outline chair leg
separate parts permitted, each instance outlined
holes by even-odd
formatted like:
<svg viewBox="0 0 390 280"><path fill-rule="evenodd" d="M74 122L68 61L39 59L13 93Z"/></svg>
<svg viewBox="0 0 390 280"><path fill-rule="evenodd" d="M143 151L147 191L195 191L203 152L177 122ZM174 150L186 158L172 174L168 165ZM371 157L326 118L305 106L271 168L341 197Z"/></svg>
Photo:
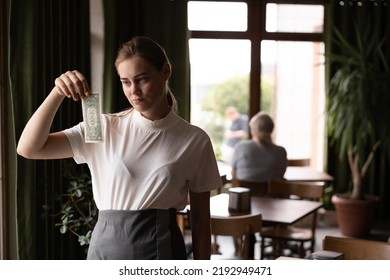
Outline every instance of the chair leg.
<svg viewBox="0 0 390 280"><path fill-rule="evenodd" d="M242 246L243 248L242 239L239 237L234 237L235 253L236 256L239 257L243 257L241 256Z"/></svg>
<svg viewBox="0 0 390 280"><path fill-rule="evenodd" d="M265 243L264 238L261 238L260 245L260 260L263 260L264 258L264 249Z"/></svg>
<svg viewBox="0 0 390 280"><path fill-rule="evenodd" d="M262 260L264 259L265 249L265 238L261 237L261 241L260 252L260 259Z"/></svg>
<svg viewBox="0 0 390 280"><path fill-rule="evenodd" d="M282 255L282 252L283 248L282 250L283 247L281 243L281 240L277 239L273 239L272 243L273 251L273 258L275 259Z"/></svg>
<svg viewBox="0 0 390 280"><path fill-rule="evenodd" d="M249 259L254 259L255 251L255 247L256 241L257 243L256 236L253 234L250 235L250 240L249 255Z"/></svg>
<svg viewBox="0 0 390 280"><path fill-rule="evenodd" d="M217 254L218 252L217 236L214 235L213 237L212 248L212 254Z"/></svg>
<svg viewBox="0 0 390 280"><path fill-rule="evenodd" d="M313 239L309 242L311 242L310 247L310 252L313 253L314 251L315 243L315 239L313 236Z"/></svg>
<svg viewBox="0 0 390 280"><path fill-rule="evenodd" d="M300 258L304 258L305 257L304 242L300 242L299 253Z"/></svg>

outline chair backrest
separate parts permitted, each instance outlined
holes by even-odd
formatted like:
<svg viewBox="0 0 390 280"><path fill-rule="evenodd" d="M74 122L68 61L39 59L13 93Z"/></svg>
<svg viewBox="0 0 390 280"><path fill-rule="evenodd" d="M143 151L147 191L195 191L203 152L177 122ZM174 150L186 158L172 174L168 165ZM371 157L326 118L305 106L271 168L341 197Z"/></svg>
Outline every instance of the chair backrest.
<svg viewBox="0 0 390 280"><path fill-rule="evenodd" d="M270 180L268 187L268 195L281 198L300 199L318 201L322 198L324 190L324 185L313 182L310 183L306 182L292 182L284 180ZM294 224L295 227L302 227L307 228L308 226L311 230L313 235L315 234L317 223L317 211L314 212L302 220Z"/></svg>
<svg viewBox="0 0 390 280"><path fill-rule="evenodd" d="M304 182L294 182L283 180L270 180L268 184L268 194L273 196L280 197L288 197L292 196L297 197L303 199L318 200L322 197L324 190L324 185L321 184Z"/></svg>
<svg viewBox="0 0 390 280"><path fill-rule="evenodd" d="M221 175L220 178L221 176L222 186L223 186L227 184L228 182L227 176L225 175Z"/></svg>
<svg viewBox="0 0 390 280"><path fill-rule="evenodd" d="M349 260L390 260L390 243L386 242L360 239L345 237L325 236L323 240L323 250L339 252L344 254L344 259Z"/></svg>
<svg viewBox="0 0 390 280"><path fill-rule="evenodd" d="M261 196L267 194L268 190L268 182L260 182L252 181L240 180L236 178L233 177L231 181L233 187L242 187L247 188L250 190L250 194L256 196Z"/></svg>
<svg viewBox="0 0 390 280"><path fill-rule="evenodd" d="M230 181L228 180L226 175L221 175L220 177L221 179L221 183L222 181L221 187L217 188L216 190L211 192L211 194L212 196L218 194L222 193L228 184L230 184Z"/></svg>
<svg viewBox="0 0 390 280"><path fill-rule="evenodd" d="M211 233L214 237L219 235L220 236L233 236L240 239L242 241L240 245L239 256L244 259L249 259L250 235L261 232L262 224L262 218L261 214L247 214L249 215L244 215L225 217L211 217ZM213 243L216 244L216 242Z"/></svg>
<svg viewBox="0 0 390 280"><path fill-rule="evenodd" d="M310 166L310 158L303 158L301 159L288 159L288 166Z"/></svg>

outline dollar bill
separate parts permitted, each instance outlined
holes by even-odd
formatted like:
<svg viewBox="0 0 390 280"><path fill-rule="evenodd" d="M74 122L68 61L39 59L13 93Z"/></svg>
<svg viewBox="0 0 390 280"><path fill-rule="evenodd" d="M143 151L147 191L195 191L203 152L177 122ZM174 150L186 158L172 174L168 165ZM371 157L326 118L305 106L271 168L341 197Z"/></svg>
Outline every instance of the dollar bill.
<svg viewBox="0 0 390 280"><path fill-rule="evenodd" d="M86 143L96 143L103 142L102 127L102 121L101 119L102 115L101 94L94 92L87 96L82 99L82 106L84 125L85 134L84 135L84 139Z"/></svg>

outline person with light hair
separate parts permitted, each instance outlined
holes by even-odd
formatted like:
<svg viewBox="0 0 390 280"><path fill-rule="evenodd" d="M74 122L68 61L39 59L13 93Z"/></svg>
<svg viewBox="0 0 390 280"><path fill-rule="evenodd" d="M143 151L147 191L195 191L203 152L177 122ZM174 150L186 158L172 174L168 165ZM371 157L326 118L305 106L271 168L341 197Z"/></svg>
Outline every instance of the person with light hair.
<svg viewBox="0 0 390 280"><path fill-rule="evenodd" d="M94 200L99 210L98 220L92 234L87 256L87 260L182 260L188 258L183 236L176 219L177 211L185 209L189 201L191 209L190 221L191 226L193 255L194 259L210 259L211 242L210 223L210 191L219 188L222 184L210 138L204 131L181 118L177 113L177 102L168 84L172 71L171 64L164 49L151 38L138 36L123 44L118 52L115 66L122 85L123 92L132 108L113 114L105 114L101 115L103 143L87 143L83 140L89 122L81 122L76 126L51 133L51 125L57 111L66 97L77 102L90 94L89 84L85 76L77 70L66 72L56 79L53 89L28 122L19 140L17 151L23 157L33 159L54 159L73 158L79 164L87 163L91 172Z"/></svg>
<svg viewBox="0 0 390 280"><path fill-rule="evenodd" d="M241 180L261 182L265 182L271 179L282 179L286 170L288 162L287 159L287 153L284 147L276 145L272 139L272 134L274 127L273 119L266 112L260 112L251 118L249 124L251 135L251 139L239 142L235 147L232 162L232 177Z"/></svg>

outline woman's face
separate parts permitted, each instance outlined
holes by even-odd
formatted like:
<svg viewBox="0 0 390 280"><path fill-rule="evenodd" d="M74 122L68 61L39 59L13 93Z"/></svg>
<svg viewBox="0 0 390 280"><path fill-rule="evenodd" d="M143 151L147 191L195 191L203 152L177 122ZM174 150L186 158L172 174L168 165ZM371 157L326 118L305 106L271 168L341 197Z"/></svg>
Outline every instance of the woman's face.
<svg viewBox="0 0 390 280"><path fill-rule="evenodd" d="M140 57L135 56L124 61L118 64L117 69L122 85L123 90L125 95L133 107L145 117L151 120L157 120L166 116L169 111L166 89L167 81L170 76L170 68L168 64L164 65L162 71L155 70L156 68Z"/></svg>

